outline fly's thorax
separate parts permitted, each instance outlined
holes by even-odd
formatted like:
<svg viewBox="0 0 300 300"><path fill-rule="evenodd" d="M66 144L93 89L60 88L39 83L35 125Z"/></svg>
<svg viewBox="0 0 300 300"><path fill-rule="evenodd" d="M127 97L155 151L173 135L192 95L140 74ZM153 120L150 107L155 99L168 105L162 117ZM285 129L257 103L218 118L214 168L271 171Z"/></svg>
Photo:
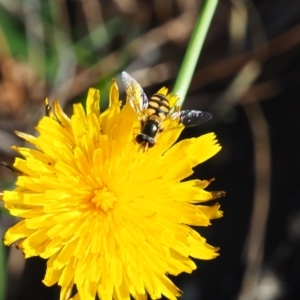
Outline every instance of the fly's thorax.
<svg viewBox="0 0 300 300"><path fill-rule="evenodd" d="M159 131L160 125L160 121L158 117L153 115L146 121L142 123L142 127L141 131L136 137L136 142L141 145L141 148L145 150L152 147L155 145L155 139Z"/></svg>
<svg viewBox="0 0 300 300"><path fill-rule="evenodd" d="M160 121L158 117L154 115L152 116L149 117L149 118L143 125L141 132L143 134L150 137L155 138L159 130L160 126Z"/></svg>

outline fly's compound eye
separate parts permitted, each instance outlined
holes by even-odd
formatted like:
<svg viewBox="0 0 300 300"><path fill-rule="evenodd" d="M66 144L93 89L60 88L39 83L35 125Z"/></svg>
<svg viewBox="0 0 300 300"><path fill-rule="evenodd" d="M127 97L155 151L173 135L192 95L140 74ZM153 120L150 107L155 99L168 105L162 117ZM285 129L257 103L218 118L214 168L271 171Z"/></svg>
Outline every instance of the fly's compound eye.
<svg viewBox="0 0 300 300"><path fill-rule="evenodd" d="M147 148L152 148L155 144L155 139L148 136L144 134L138 134L136 137L136 142L139 144L143 145L147 144Z"/></svg>
<svg viewBox="0 0 300 300"><path fill-rule="evenodd" d="M139 144L141 144L146 141L145 138L145 136L141 134L137 134L136 138L136 142Z"/></svg>

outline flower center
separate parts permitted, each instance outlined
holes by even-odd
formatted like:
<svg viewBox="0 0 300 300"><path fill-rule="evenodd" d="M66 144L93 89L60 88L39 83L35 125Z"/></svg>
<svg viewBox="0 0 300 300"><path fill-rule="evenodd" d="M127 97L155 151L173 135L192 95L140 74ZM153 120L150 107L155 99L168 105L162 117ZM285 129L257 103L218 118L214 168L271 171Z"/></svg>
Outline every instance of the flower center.
<svg viewBox="0 0 300 300"><path fill-rule="evenodd" d="M105 186L104 188L96 190L94 190L94 196L91 200L91 202L95 204L95 207L100 208L101 208L102 211L106 213L109 210L113 209L114 205L117 200L117 198L115 194L107 189Z"/></svg>

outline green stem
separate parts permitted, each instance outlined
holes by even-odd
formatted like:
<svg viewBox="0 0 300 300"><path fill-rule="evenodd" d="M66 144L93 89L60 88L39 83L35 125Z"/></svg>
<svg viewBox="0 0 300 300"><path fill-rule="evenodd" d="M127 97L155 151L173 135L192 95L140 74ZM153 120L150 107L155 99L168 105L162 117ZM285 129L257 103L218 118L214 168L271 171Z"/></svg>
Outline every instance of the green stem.
<svg viewBox="0 0 300 300"><path fill-rule="evenodd" d="M179 98L179 100L177 104L181 107L183 105L193 74L203 46L204 41L206 36L218 2L218 0L204 0L203 6L199 15L193 32L190 41L178 75L175 84L173 91Z"/></svg>

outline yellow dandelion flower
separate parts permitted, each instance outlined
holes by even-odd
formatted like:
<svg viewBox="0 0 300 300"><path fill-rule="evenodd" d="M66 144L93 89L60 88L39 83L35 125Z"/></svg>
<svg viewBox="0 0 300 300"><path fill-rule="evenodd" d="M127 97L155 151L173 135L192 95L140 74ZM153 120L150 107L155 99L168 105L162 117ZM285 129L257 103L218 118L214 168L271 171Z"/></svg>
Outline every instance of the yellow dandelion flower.
<svg viewBox="0 0 300 300"><path fill-rule="evenodd" d="M148 294L151 299L158 299L163 295L169 299L177 299L182 293L168 278L168 274L177 275L183 272L190 273L197 268L192 258L211 259L217 256L217 249L209 245L191 226L210 226L210 220L221 216L218 203L208 207L200 203L222 196L222 192L209 192L204 190L211 182L196 180L182 181L193 172L192 168L216 154L220 149L213 133L175 143L183 127L163 132L158 138L156 146L146 152L138 151L139 145L133 142L134 129L141 124L129 103L121 107L117 85L113 80L110 91L110 104L108 109L100 113L100 92L95 89L89 89L85 111L81 104L75 104L71 118L65 115L56 99L51 112L47 101L47 115L37 124L38 137L16 131L19 137L32 144L35 148L12 147L25 158L15 158L14 168L19 172L15 191L4 191L3 202L12 215L23 219L6 232L4 239L6 246L15 242L27 257L38 256L48 260L44 282L48 287L56 283L61 286L61 299L75 299L94 300L97 294L101 300L129 300L131 296L135 299L146 299ZM164 94L171 102L175 97L167 93L167 89L161 89L160 93ZM71 295L74 284L78 290L76 295Z"/></svg>

